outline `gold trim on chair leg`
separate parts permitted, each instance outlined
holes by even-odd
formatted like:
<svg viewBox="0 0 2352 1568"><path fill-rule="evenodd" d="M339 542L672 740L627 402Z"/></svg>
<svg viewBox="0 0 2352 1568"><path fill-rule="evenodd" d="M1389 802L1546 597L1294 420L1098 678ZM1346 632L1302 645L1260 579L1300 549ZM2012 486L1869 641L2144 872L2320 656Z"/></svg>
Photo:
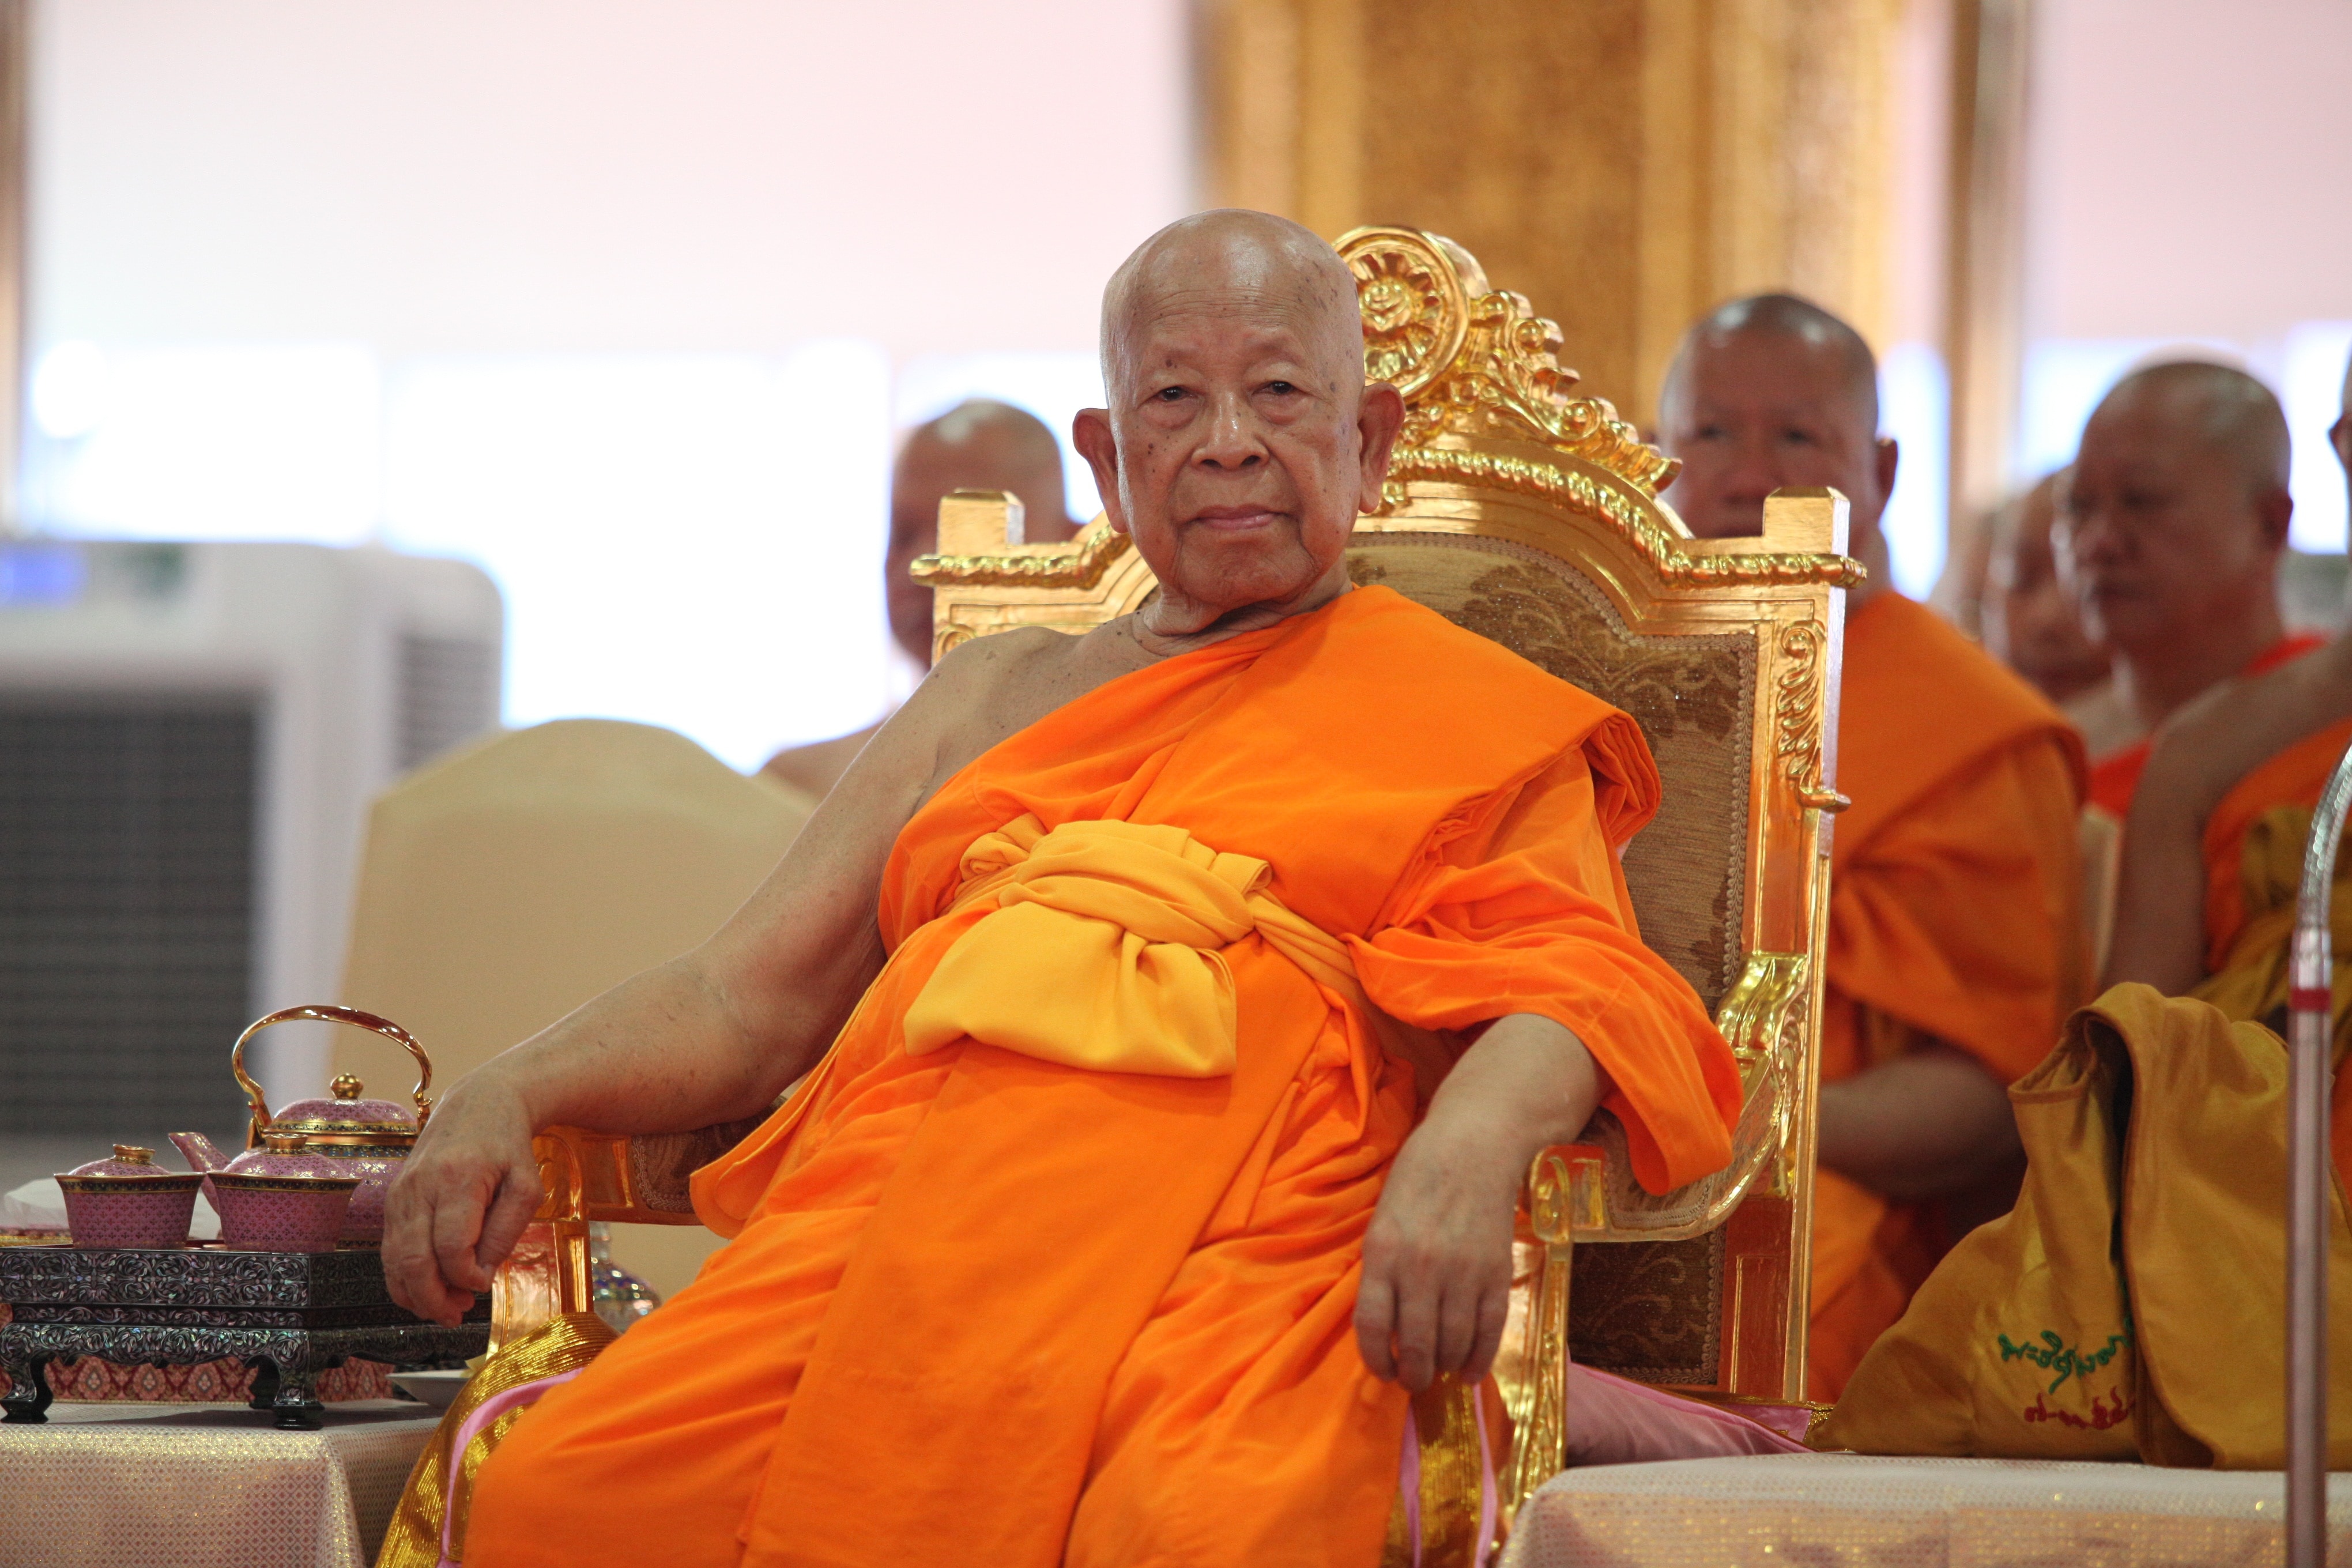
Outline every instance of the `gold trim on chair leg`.
<svg viewBox="0 0 2352 1568"><path fill-rule="evenodd" d="M1545 1149L1531 1164L1527 1189L1528 1223L1534 1240L1544 1248L1542 1266L1535 1279L1526 1323L1525 1374L1510 1408L1515 1439L1501 1505L1507 1523L1536 1489L1566 1467L1570 1303L1574 1234L1579 1227L1594 1228L1602 1217L1601 1153L1586 1145L1559 1145Z"/></svg>

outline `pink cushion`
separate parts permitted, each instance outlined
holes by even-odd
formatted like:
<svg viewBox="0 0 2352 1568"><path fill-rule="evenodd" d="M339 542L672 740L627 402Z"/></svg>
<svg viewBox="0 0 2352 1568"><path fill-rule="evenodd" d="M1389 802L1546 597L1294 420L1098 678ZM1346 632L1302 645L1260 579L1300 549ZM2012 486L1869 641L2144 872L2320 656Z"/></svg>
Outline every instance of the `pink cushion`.
<svg viewBox="0 0 2352 1568"><path fill-rule="evenodd" d="M1805 1446L1730 1410L1694 1401L1579 1365L1571 1365L1568 1394L1568 1464L1572 1467L1753 1455L1806 1453Z"/></svg>

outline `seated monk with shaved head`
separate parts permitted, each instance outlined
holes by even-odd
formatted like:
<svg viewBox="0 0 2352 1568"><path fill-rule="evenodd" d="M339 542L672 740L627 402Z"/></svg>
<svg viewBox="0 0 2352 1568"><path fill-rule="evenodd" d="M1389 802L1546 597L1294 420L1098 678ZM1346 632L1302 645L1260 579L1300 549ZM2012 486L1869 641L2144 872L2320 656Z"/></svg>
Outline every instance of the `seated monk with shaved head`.
<svg viewBox="0 0 2352 1568"><path fill-rule="evenodd" d="M1658 775L1627 716L1382 587L1350 588L1344 555L1356 516L1375 506L1403 409L1393 387L1364 383L1356 284L1329 246L1284 219L1222 211L1183 220L1150 239L1112 278L1101 318L1106 401L1076 426L1110 516L1158 575L1144 608L1082 636L1014 630L956 648L865 750L759 894L702 949L625 984L457 1084L433 1118L392 1195L384 1267L401 1300L451 1321L539 1202L530 1136L550 1123L654 1132L760 1114L807 1074L782 1111L693 1183L698 1213L732 1238L692 1284L525 1413L479 1471L461 1545L467 1563L1372 1564L1395 1497L1410 1389L1486 1372L1505 1323L1515 1201L1531 1158L1608 1104L1626 1123L1638 1180L1666 1191L1728 1161L1738 1068L1690 987L1640 942L1616 852L1656 807Z"/></svg>
<svg viewBox="0 0 2352 1568"><path fill-rule="evenodd" d="M1851 503L1851 549L1870 574L1848 597L1837 746L1837 786L1853 803L1833 826L1808 1374L1813 1398L1833 1402L1868 1346L1895 1321L1969 1213L1968 1202L2014 1167L2020 1146L2004 1087L2042 1060L2085 979L2078 931L2080 742L2050 702L1931 612L1891 589L1879 520L1894 484L1897 448L1879 435L1874 362L1864 341L1842 321L1791 295L1766 295L1726 304L1690 330L1671 368L1661 397L1661 446L1684 465L1666 497L1700 537L1760 533L1765 497L1777 487L1835 487Z"/></svg>
<svg viewBox="0 0 2352 1568"><path fill-rule="evenodd" d="M2314 650L2323 638L2286 632L2276 583L2294 505L2288 491L2289 433L2280 405L2267 388L2240 370L2185 361L2148 366L2124 378L2107 394L2087 422L2064 494L2057 540L2069 557L2088 630L2113 650L2116 687L2138 730L2134 741L2093 760L2091 800L2120 818L2128 812L2150 749L2146 736L2193 699L2224 680L2262 675Z"/></svg>
<svg viewBox="0 0 2352 1568"><path fill-rule="evenodd" d="M1036 416L1007 404L973 398L910 431L901 446L891 473L889 535L883 565L888 625L896 644L918 668L928 668L932 658L931 593L908 575L913 561L935 552L940 502L957 489L1011 492L1024 503L1024 542L1060 542L1077 531L1066 509L1060 449L1052 431ZM786 749L769 758L761 773L822 799L880 729L878 722L847 735Z"/></svg>
<svg viewBox="0 0 2352 1568"><path fill-rule="evenodd" d="M2263 1021L2284 1034L2289 944L2304 848L2321 789L2352 742L2352 634L2344 634L2313 652L2242 679L2223 680L2182 705L2158 733L2128 819L2109 984L2139 980L2170 994L2202 995L2232 1017ZM2352 1169L2352 1074L2338 1073L2333 1130L2339 1169ZM2347 368L2341 416L2328 434L2336 456L2352 482L2352 365ZM2339 976L2352 952L2341 888L2352 858L2343 857L2337 868L2336 954ZM2340 983L2336 1010L2339 1039L2347 1023Z"/></svg>

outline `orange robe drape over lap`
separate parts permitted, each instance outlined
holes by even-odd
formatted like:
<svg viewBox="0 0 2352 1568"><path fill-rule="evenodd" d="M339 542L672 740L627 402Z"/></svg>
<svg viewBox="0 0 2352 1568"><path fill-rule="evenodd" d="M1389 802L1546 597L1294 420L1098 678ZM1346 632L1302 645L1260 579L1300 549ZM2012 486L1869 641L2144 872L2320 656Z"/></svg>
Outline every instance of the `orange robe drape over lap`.
<svg viewBox="0 0 2352 1568"><path fill-rule="evenodd" d="M2082 985L2078 823L2084 770L2079 738L2048 702L1924 606L1886 591L1848 618L1839 728L1838 786L1853 803L1833 827L1822 1081L1851 1079L1929 1037L1972 1055L2006 1085L2046 1057ZM1809 1381L1812 1398L1833 1403L1863 1353L1899 1316L1948 1244L1937 1213L1925 1205L1895 1204L1824 1167L1816 1175Z"/></svg>
<svg viewBox="0 0 2352 1568"><path fill-rule="evenodd" d="M464 1557L483 1568L605 1562L667 1564L1369 1564L1377 1559L1397 1479L1404 1396L1365 1372L1351 1333L1361 1240L1389 1163L1417 1114L1412 1068L1381 1053L1364 1017L1254 933L1222 950L1237 997L1237 1064L1229 1077L1191 1078L1072 1068L969 1038L910 1057L899 1023L945 952L996 904L985 896L953 912L968 846L1018 818L1175 825L1210 849L1267 860L1279 903L1345 942L1364 993L1404 1023L1446 1032L1527 1011L1573 1028L1612 1077L1644 1183L1665 1188L1722 1164L1739 1096L1736 1068L1689 987L1639 942L1614 849L1655 809L1656 774L1625 716L1388 591L1361 588L1322 610L1122 677L1014 736L956 775L903 831L886 873L878 918L891 958L840 1037L824 1076L733 1155L697 1177L698 1207L734 1238L681 1293L528 1413L485 1466L472 1500Z"/></svg>

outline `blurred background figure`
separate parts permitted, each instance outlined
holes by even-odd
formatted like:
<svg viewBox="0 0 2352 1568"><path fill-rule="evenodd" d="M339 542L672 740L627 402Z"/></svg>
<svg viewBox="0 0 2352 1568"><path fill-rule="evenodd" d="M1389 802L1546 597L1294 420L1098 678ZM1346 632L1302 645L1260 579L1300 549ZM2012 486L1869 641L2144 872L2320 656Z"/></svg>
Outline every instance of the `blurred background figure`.
<svg viewBox="0 0 2352 1568"><path fill-rule="evenodd" d="M2004 1087L2039 1061L2082 984L2072 952L2079 880L2080 741L2052 705L1942 618L1894 587L1881 521L1897 478L1898 446L1881 432L1876 365L1868 343L1846 322L1803 299L1774 293L1720 305L1686 333L1661 393L1661 445L1684 465L1666 496L1695 533L1712 538L1759 534L1774 489L1832 486L1850 500L1850 551L1869 574L1849 595L1838 733L1838 787L1853 800L1833 837L1827 986L1822 1026L1809 1382L1812 1398L1833 1402L1867 1347L1893 1322L1969 1215L1998 1207L2019 1142Z"/></svg>
<svg viewBox="0 0 2352 1568"><path fill-rule="evenodd" d="M2149 366L2123 378L2103 399L2087 424L2068 484L2059 541L2077 591L2086 631L2114 650L2116 689L2137 737L2145 737L2179 707L2221 680L2272 669L2320 646L2318 636L2286 631L2277 582L2294 505L2288 489L2291 446L2284 413L2271 391L2242 371L2210 363L2177 362ZM2095 759L2090 798L2119 817L2126 814L2149 751L2146 739L2137 738Z"/></svg>
<svg viewBox="0 0 2352 1568"><path fill-rule="evenodd" d="M1003 403L974 398L912 431L902 445L891 475L889 539L884 564L889 627L896 645L920 668L929 668L932 638L932 594L908 574L913 560L936 549L939 504L952 490L971 489L1009 491L1022 500L1024 517L1022 542L1058 542L1073 537L1078 525L1067 515L1060 449L1053 432L1033 415ZM766 763L763 773L821 798L829 792L883 721L852 733L779 752Z"/></svg>
<svg viewBox="0 0 2352 1568"><path fill-rule="evenodd" d="M1978 615L1984 647L2057 704L2083 734L2090 754L2102 755L2135 739L2139 730L2114 691L2109 656L2086 635L2072 589L2058 573L2053 535L2066 474L2063 470L2046 477L1994 512L1985 531L1987 550Z"/></svg>

